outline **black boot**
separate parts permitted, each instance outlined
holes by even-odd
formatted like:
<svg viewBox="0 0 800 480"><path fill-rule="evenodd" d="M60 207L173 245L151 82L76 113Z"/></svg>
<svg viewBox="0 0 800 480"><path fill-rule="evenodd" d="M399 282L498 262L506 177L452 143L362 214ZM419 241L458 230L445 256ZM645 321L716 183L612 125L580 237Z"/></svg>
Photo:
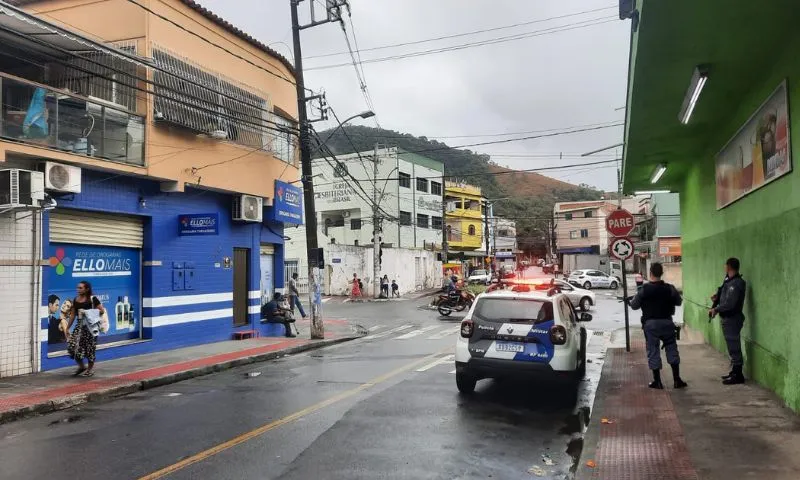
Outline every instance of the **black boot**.
<svg viewBox="0 0 800 480"><path fill-rule="evenodd" d="M660 373L660 369L653 369L652 372L653 377L653 381L649 384L649 388L658 389L663 389L664 387L662 383Z"/></svg>
<svg viewBox="0 0 800 480"><path fill-rule="evenodd" d="M724 379L722 383L725 385L734 385L741 384L745 383L745 379L742 371L743 367L740 365L732 367L734 368L731 374L728 378Z"/></svg>
<svg viewBox="0 0 800 480"><path fill-rule="evenodd" d="M733 370L732 370L727 374L720 377L724 380L727 379L733 375Z"/></svg>
<svg viewBox="0 0 800 480"><path fill-rule="evenodd" d="M673 375L674 383L674 389L680 389L685 388L689 385L681 379L680 375L680 371L679 364L674 364L676 365L671 365Z"/></svg>

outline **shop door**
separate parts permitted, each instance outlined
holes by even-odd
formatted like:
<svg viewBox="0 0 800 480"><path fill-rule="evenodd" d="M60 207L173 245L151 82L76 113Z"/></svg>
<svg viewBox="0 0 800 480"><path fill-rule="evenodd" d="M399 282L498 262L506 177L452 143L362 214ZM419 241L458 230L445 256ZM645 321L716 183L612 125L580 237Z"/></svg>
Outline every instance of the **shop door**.
<svg viewBox="0 0 800 480"><path fill-rule="evenodd" d="M233 269L233 318L234 326L240 326L248 324L248 296L249 288L248 284L249 274L249 263L250 249L246 248L234 248Z"/></svg>

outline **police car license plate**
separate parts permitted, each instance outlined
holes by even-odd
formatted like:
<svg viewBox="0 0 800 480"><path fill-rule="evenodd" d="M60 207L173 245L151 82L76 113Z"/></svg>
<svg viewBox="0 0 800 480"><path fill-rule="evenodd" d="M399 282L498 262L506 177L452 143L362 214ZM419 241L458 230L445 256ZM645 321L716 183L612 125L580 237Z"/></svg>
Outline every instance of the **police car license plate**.
<svg viewBox="0 0 800 480"><path fill-rule="evenodd" d="M524 345L517 343L512 343L498 342L496 345L496 350L499 352L514 352L518 353L524 351Z"/></svg>

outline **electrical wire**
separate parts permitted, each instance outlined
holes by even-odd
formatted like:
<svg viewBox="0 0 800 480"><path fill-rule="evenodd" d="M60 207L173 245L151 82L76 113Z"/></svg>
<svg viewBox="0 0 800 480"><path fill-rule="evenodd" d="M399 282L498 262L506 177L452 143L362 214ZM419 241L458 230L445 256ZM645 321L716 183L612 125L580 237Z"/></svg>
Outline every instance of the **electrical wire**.
<svg viewBox="0 0 800 480"><path fill-rule="evenodd" d="M400 60L461 50L483 46L503 43L546 35L595 26L618 21L616 16L610 17L602 17L546 29L514 35L506 37L502 37L459 45L390 56L363 60L362 64L369 64ZM306 68L305 71L321 70L351 66L350 63L341 63L339 64L330 64Z"/></svg>
<svg viewBox="0 0 800 480"><path fill-rule="evenodd" d="M590 10L541 19L538 19L514 24L467 32L414 41L387 45L363 49L362 51L366 52L419 44L467 36L513 28L523 26L582 15L607 10L616 9L619 7L615 5ZM305 57L308 59L322 58L336 56L347 55L348 52L336 52Z"/></svg>

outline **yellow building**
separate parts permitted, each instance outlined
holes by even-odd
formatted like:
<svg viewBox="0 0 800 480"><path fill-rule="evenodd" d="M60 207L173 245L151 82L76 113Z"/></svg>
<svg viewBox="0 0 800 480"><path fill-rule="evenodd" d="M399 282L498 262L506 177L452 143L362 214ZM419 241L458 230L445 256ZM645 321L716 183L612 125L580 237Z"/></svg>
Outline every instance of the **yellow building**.
<svg viewBox="0 0 800 480"><path fill-rule="evenodd" d="M446 221L447 237L450 251L473 251L479 249L483 246L483 201L480 187L466 184L462 182L454 182L448 181L445 185L445 201L447 206Z"/></svg>

